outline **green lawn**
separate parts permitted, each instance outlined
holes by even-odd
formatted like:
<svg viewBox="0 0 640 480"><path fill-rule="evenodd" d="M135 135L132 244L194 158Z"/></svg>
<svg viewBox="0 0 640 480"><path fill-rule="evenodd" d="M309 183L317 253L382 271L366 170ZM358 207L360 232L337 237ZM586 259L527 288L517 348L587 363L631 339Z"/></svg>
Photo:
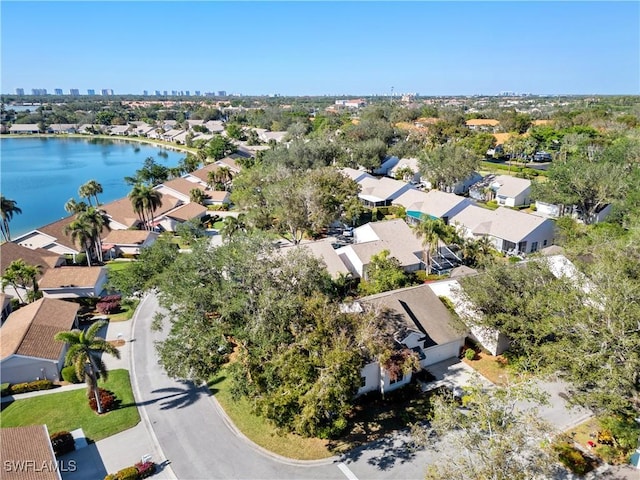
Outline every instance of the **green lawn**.
<svg viewBox="0 0 640 480"><path fill-rule="evenodd" d="M129 261L110 261L105 263L105 267L107 268L107 273L121 271L127 268L128 266L131 262Z"/></svg>
<svg viewBox="0 0 640 480"><path fill-rule="evenodd" d="M213 224L213 228L218 230L222 228L224 224L224 221L220 220L221 221L218 221Z"/></svg>
<svg viewBox="0 0 640 480"><path fill-rule="evenodd" d="M305 438L292 434L278 434L274 426L265 419L252 414L249 402L245 399L234 399L229 392L230 383L223 369L219 375L213 378L209 385L217 400L238 429L253 442L270 451L288 458L304 460L312 460L330 457L334 454L327 448L328 441L312 438Z"/></svg>
<svg viewBox="0 0 640 480"><path fill-rule="evenodd" d="M109 321L114 322L126 321L132 318L135 311L140 302L140 299L133 299L131 307L123 304L121 306L121 311L118 313L109 315Z"/></svg>
<svg viewBox="0 0 640 480"><path fill-rule="evenodd" d="M140 419L131 388L128 371L123 369L111 371L108 382L100 382L101 386L113 392L120 401L120 405L118 409L99 416L91 410L88 404L86 389L49 394L2 404L2 411L0 415L0 422L3 427L23 426L46 423L50 433L64 430L70 431L78 428L82 428L87 438L93 441L97 441L133 427L138 423Z"/></svg>

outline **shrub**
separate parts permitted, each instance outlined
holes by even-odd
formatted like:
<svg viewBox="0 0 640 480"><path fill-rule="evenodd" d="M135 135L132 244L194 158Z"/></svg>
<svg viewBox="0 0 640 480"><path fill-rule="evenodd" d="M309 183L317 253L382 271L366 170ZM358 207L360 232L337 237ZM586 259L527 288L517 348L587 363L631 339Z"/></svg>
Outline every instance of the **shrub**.
<svg viewBox="0 0 640 480"><path fill-rule="evenodd" d="M45 390L54 388L54 383L50 380L39 380L31 382L11 385L10 390L11 394L18 394L30 392L34 391Z"/></svg>
<svg viewBox="0 0 640 480"><path fill-rule="evenodd" d="M156 464L150 460L145 462L139 462L135 464L135 468L137 469L140 480L141 479L147 478L153 475L156 471Z"/></svg>
<svg viewBox="0 0 640 480"><path fill-rule="evenodd" d="M562 464L574 473L581 475L584 475L593 469L592 462L580 451L565 442L555 443L554 447L553 447L558 455L558 458Z"/></svg>
<svg viewBox="0 0 640 480"><path fill-rule="evenodd" d="M118 300L116 301L101 301L96 305L96 309L102 314L107 315L119 311L120 307L120 301Z"/></svg>
<svg viewBox="0 0 640 480"><path fill-rule="evenodd" d="M465 351L464 358L470 361L475 359L476 355L476 352L471 348L469 348Z"/></svg>
<svg viewBox="0 0 640 480"><path fill-rule="evenodd" d="M67 431L61 431L51 434L50 438L53 450L56 456L60 456L75 450L75 441L71 433Z"/></svg>
<svg viewBox="0 0 640 480"><path fill-rule="evenodd" d="M120 470L115 474L117 480L138 480L139 476L138 475L138 470L135 466L131 466Z"/></svg>
<svg viewBox="0 0 640 480"><path fill-rule="evenodd" d="M0 389L0 396L7 396L11 394L11 387L9 383L2 383Z"/></svg>
<svg viewBox="0 0 640 480"><path fill-rule="evenodd" d="M117 403L117 399L113 393L107 390L100 388L98 388L99 397L103 412L103 414L116 408ZM89 405L91 409L97 412L97 405L95 395L93 390L88 392Z"/></svg>
<svg viewBox="0 0 640 480"><path fill-rule="evenodd" d="M71 365L71 366L64 367L61 371L61 375L64 381L75 384L83 382L77 377L75 366Z"/></svg>

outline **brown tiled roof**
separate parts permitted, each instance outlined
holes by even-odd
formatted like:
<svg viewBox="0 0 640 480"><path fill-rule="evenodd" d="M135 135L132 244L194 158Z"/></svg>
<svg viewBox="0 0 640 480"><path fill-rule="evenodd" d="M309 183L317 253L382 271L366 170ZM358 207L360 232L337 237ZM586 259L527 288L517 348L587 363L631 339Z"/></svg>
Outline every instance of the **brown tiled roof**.
<svg viewBox="0 0 640 480"><path fill-rule="evenodd" d="M144 230L112 230L103 240L103 244L124 245L142 245L150 236L157 237L157 233Z"/></svg>
<svg viewBox="0 0 640 480"><path fill-rule="evenodd" d="M207 208L199 204L194 202L190 202L171 211L165 214L168 217L181 221L185 221L189 220L193 218L202 216L207 210Z"/></svg>
<svg viewBox="0 0 640 480"><path fill-rule="evenodd" d="M36 249L32 249L10 242L0 245L0 272L4 273L9 264L16 260L21 259L28 265L38 266L42 267L42 274L48 269L56 267L62 255L40 248Z"/></svg>
<svg viewBox="0 0 640 480"><path fill-rule="evenodd" d="M79 308L78 304L45 297L35 302L21 308L10 315L0 330L0 358L5 358L13 354L56 360L60 357L64 344L53 339L56 333L73 328L74 321Z"/></svg>
<svg viewBox="0 0 640 480"><path fill-rule="evenodd" d="M74 243L69 235L65 234L64 230L70 223L76 219L76 214L62 219L39 228L37 230L48 235L55 238L57 243L73 250L78 251L78 246Z"/></svg>
<svg viewBox="0 0 640 480"><path fill-rule="evenodd" d="M169 181L163 183L164 186L187 196L189 196L192 189L196 188L205 191L205 187L201 185L187 180L183 178L176 178Z"/></svg>
<svg viewBox="0 0 640 480"><path fill-rule="evenodd" d="M209 172L213 172L219 169L221 167L216 164L209 164L199 169L194 171L189 174L199 179L204 183L208 183L208 176Z"/></svg>
<svg viewBox="0 0 640 480"><path fill-rule="evenodd" d="M139 223L139 217L134 211L129 197L125 197L104 205L101 208L115 221L130 228ZM162 195L162 203L158 210L155 212L155 216L157 216L176 207L180 202L180 200L170 195Z"/></svg>
<svg viewBox="0 0 640 480"><path fill-rule="evenodd" d="M0 433L2 440L0 444L0 457L3 462L2 479L21 480L60 480L61 476L56 468L57 464L49 438L49 433L46 425L32 425L28 426L1 428ZM8 465L16 466L16 468L7 468ZM17 467L22 462L22 468Z"/></svg>
<svg viewBox="0 0 640 480"><path fill-rule="evenodd" d="M41 289L69 287L93 287L97 282L103 269L102 267L62 267L48 270L42 277L38 283Z"/></svg>

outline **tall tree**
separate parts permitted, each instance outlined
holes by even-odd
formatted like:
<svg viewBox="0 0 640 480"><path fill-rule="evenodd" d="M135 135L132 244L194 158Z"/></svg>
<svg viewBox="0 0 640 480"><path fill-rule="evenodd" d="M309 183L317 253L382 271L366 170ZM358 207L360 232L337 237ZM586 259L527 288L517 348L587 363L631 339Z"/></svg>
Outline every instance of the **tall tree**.
<svg viewBox="0 0 640 480"><path fill-rule="evenodd" d="M91 238L97 258L101 262L103 261L102 242L102 236L103 230L110 230L109 219L104 211L94 207L90 207L78 214L78 218L81 222L85 222L90 226Z"/></svg>
<svg viewBox="0 0 640 480"><path fill-rule="evenodd" d="M95 200L96 206L100 205L98 195L103 193L103 189L102 185L93 179L80 186L78 194L81 198L85 198L89 201L89 205L92 205L91 200L92 196Z"/></svg>
<svg viewBox="0 0 640 480"><path fill-rule="evenodd" d="M141 184L136 184L128 196L131 202L135 213L138 214L140 219L143 224L145 229L149 230L153 230L153 224L155 211L162 205L162 194L158 191L147 185Z"/></svg>
<svg viewBox="0 0 640 480"><path fill-rule="evenodd" d="M85 218L76 217L76 219L69 223L64 229L64 233L70 236L72 240L81 250L85 250L88 264L91 267L91 263L94 235L94 226Z"/></svg>
<svg viewBox="0 0 640 480"><path fill-rule="evenodd" d="M2 195L0 197L0 214L2 219L2 223L0 225L0 231L1 231L5 241L11 241L10 227L9 223L15 214L21 214L22 210L18 207L16 201L7 198Z"/></svg>
<svg viewBox="0 0 640 480"><path fill-rule="evenodd" d="M84 378L90 391L93 391L96 401L98 414L103 413L103 409L98 391L98 379L108 380L108 370L101 356L104 352L120 359L120 351L104 339L96 336L98 331L108 323L104 321L96 321L85 331L75 330L60 332L55 335L55 340L67 343L69 348L65 356L65 364L74 366L78 378Z"/></svg>
<svg viewBox="0 0 640 480"><path fill-rule="evenodd" d="M88 204L83 201L78 202L74 198L70 198L65 204L64 207L65 211L71 214L78 214L84 211L89 207Z"/></svg>
<svg viewBox="0 0 640 480"><path fill-rule="evenodd" d="M446 225L442 219L433 219L423 214L421 221L414 227L414 231L417 237L422 239L424 257L423 259L427 273L430 273L433 265L433 258L439 251L441 242L447 243L460 242L454 226Z"/></svg>
<svg viewBox="0 0 640 480"><path fill-rule="evenodd" d="M20 289L23 288L27 290L31 285L32 289L30 293L28 290L26 301L38 299L38 288L37 277L42 271L42 267L38 265L29 265L22 259L17 259L12 262L6 267L2 277L3 287L7 284L12 286L21 303L25 301L20 294Z"/></svg>
<svg viewBox="0 0 640 480"><path fill-rule="evenodd" d="M463 147L455 144L445 144L447 145L437 146L430 150L425 151L419 159L420 170L424 178L427 178L435 188L445 191L451 191L457 183L466 179L479 167L480 157Z"/></svg>

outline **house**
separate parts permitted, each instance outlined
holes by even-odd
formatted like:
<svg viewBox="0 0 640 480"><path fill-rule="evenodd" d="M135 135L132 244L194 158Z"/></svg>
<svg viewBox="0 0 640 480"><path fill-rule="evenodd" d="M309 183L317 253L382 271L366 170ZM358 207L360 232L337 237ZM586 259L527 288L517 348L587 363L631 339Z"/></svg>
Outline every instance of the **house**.
<svg viewBox="0 0 640 480"><path fill-rule="evenodd" d="M329 238L313 241L301 243L297 245L288 245L281 247L279 251L285 254L292 249L301 249L305 250L313 256L323 262L332 278L336 279L342 275L345 276L350 274L349 270L338 254L333 245L335 239Z"/></svg>
<svg viewBox="0 0 640 480"><path fill-rule="evenodd" d="M220 167L218 164L212 163L206 165L203 167L187 174L182 177L186 180L191 181L195 183L199 183L205 186L209 185L209 174L217 171Z"/></svg>
<svg viewBox="0 0 640 480"><path fill-rule="evenodd" d="M16 383L26 382L42 379L58 380L67 348L66 343L53 340L58 332L69 330L77 326L77 314L80 304L49 298L42 298L37 301L27 305L11 313L4 324L0 329L0 372L3 382Z"/></svg>
<svg viewBox="0 0 640 480"><path fill-rule="evenodd" d="M82 134L86 134L103 133L104 129L104 126L97 124L83 124L78 127L77 132L77 133Z"/></svg>
<svg viewBox="0 0 640 480"><path fill-rule="evenodd" d="M9 132L11 134L36 134L40 133L40 129L38 124L14 124L10 127Z"/></svg>
<svg viewBox="0 0 640 480"><path fill-rule="evenodd" d="M427 285L437 297L446 298L453 306L455 312L464 323L469 330L470 337L479 343L479 344L493 355L501 355L509 346L509 340L503 333L491 328L480 326L478 323L478 319L481 313L476 310L474 306L463 297L462 292L462 287L458 281L454 279L446 280L429 283Z"/></svg>
<svg viewBox="0 0 640 480"><path fill-rule="evenodd" d="M178 199L183 203L189 203L191 200L191 190L196 189L200 190L208 196L208 192L207 187L199 183L195 183L188 180L183 177L179 177L168 181L153 188L163 194L163 198L166 195Z"/></svg>
<svg viewBox="0 0 640 480"><path fill-rule="evenodd" d="M359 108L366 106L366 101L363 99L342 99L338 100L335 100L335 105L354 109Z"/></svg>
<svg viewBox="0 0 640 480"><path fill-rule="evenodd" d="M0 456L3 462L3 479L22 480L62 480L60 469L51 444L49 431L46 424L17 427L6 427L1 429Z"/></svg>
<svg viewBox="0 0 640 480"><path fill-rule="evenodd" d="M417 158L401 158L393 165L391 167L386 174L391 177L400 180L411 183L419 184L421 182L422 178L420 171L419 163ZM399 172L403 172L402 178L398 178ZM394 159L398 157L390 157Z"/></svg>
<svg viewBox="0 0 640 480"><path fill-rule="evenodd" d="M498 127L500 122L494 119L470 119L465 122L466 126L471 130L478 131L482 131L493 132Z"/></svg>
<svg viewBox="0 0 640 480"><path fill-rule="evenodd" d="M32 249L13 242L6 242L0 245L0 271L3 275L8 266L15 260L22 259L26 264L40 267L42 273L51 268L55 268L65 264L65 260L62 255L42 248L38 248Z"/></svg>
<svg viewBox="0 0 640 480"><path fill-rule="evenodd" d="M519 178L508 175L500 175L492 178L489 175L485 182L479 184L474 193L473 198L477 198L479 188L485 193L484 198L485 201L495 199L499 205L510 207L524 206L530 204L531 187L531 180Z"/></svg>
<svg viewBox="0 0 640 480"><path fill-rule="evenodd" d="M242 167L237 161L238 158L242 158L242 156L238 156L234 155L223 158L214 162L217 166L225 166L229 168L231 172L236 174L240 172Z"/></svg>
<svg viewBox="0 0 640 480"><path fill-rule="evenodd" d="M209 120L211 121L207 121L204 125L211 133L221 133L225 130L224 123L224 122L216 120Z"/></svg>
<svg viewBox="0 0 640 480"><path fill-rule="evenodd" d="M366 278L366 269L370 262L372 257L386 250L390 252L389 256L397 259L404 270L409 272L421 269L423 247L421 242L410 227L401 219L386 221L368 223L353 230L353 237L354 243L337 249L336 252L351 274L357 277Z"/></svg>
<svg viewBox="0 0 640 480"><path fill-rule="evenodd" d="M179 206L161 215L157 216L154 222L154 227L160 226L166 231L175 231L177 226L178 225L193 219L202 219L207 213L207 208L204 206L194 202L190 202Z"/></svg>
<svg viewBox="0 0 640 480"><path fill-rule="evenodd" d="M288 132L284 131L265 131L258 132L258 137L262 142L269 143L271 140L277 143L281 143L286 137Z"/></svg>
<svg viewBox="0 0 640 480"><path fill-rule="evenodd" d="M133 228L137 228L143 226L138 214L134 211L130 199L125 197L101 206L109 219L109 225L112 230L123 230ZM161 202L161 206L154 212L154 216L159 216L184 202L173 196L167 194L162 196Z"/></svg>
<svg viewBox="0 0 640 480"><path fill-rule="evenodd" d="M553 221L548 219L503 207L501 207L494 211L474 205L469 205L459 213L451 218L450 223L457 226L464 237L471 238L489 237L495 248L503 253L520 255L535 252L552 244L554 239L555 227Z"/></svg>
<svg viewBox="0 0 640 480"><path fill-rule="evenodd" d="M22 235L14 239L13 242L27 248L34 249L43 249L57 254L74 256L81 252L78 246L74 243L69 235L65 233L65 229L71 222L75 220L76 216L72 215L33 230Z"/></svg>
<svg viewBox="0 0 640 480"><path fill-rule="evenodd" d="M78 130L78 126L74 124L52 124L48 127L50 131L55 134L75 134Z"/></svg>
<svg viewBox="0 0 640 480"><path fill-rule="evenodd" d="M38 286L44 297L53 298L69 298L96 297L100 296L107 281L107 274L106 268L98 266L90 267L63 267L47 270L39 281Z"/></svg>
<svg viewBox="0 0 640 480"><path fill-rule="evenodd" d="M108 134L111 135L126 136L128 135L131 128L129 125L113 125L115 126L111 126L108 130Z"/></svg>
<svg viewBox="0 0 640 480"><path fill-rule="evenodd" d="M414 188L412 185L401 181L392 179L388 177L382 177L378 178L369 176L364 177L357 181L361 188L358 196L363 203L367 206L374 207L390 206L392 202L404 193Z"/></svg>
<svg viewBox="0 0 640 480"><path fill-rule="evenodd" d="M175 138L184 133L187 133L183 130L181 129L173 129L173 128L160 135L160 136L162 140L170 142L175 141Z"/></svg>
<svg viewBox="0 0 640 480"><path fill-rule="evenodd" d="M468 206L472 204L470 200L452 193L448 193L437 190L432 190L425 192L416 189L412 189L405 192L394 200L393 204L403 206L406 211L408 221L413 224L420 220L424 214L433 219L442 219L447 225L450 219L462 211Z"/></svg>
<svg viewBox="0 0 640 480"><path fill-rule="evenodd" d="M342 174L352 179L353 181L358 182L363 179L368 178L375 179L375 177L363 170L355 169L349 167L345 167L338 170L342 173Z"/></svg>
<svg viewBox="0 0 640 480"><path fill-rule="evenodd" d="M104 251L113 258L122 255L139 255L141 250L152 245L159 238L157 233L144 230L111 230L102 240L102 246Z"/></svg>
<svg viewBox="0 0 640 480"><path fill-rule="evenodd" d="M454 318L439 298L427 285L422 285L386 292L360 299L359 303L380 312L387 323L393 325L395 332L394 337L400 345L416 353L422 368L459 356L467 334L467 328ZM363 379L358 394L380 389L383 393L403 386L411 380L411 372L393 381L385 369L370 363L363 368Z"/></svg>

